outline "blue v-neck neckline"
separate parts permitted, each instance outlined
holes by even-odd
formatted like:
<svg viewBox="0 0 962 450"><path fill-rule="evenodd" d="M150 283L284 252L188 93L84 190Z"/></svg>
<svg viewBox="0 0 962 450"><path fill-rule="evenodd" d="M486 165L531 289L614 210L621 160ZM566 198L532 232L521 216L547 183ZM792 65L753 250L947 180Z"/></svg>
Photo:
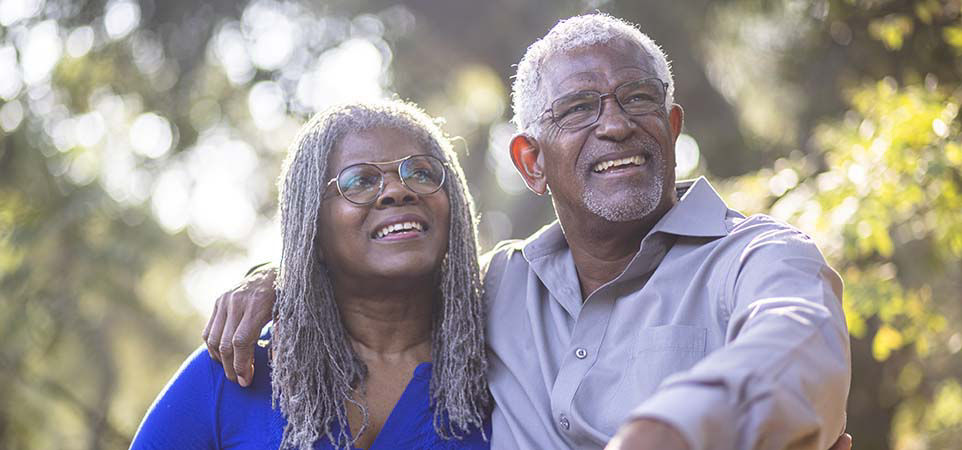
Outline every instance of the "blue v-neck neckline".
<svg viewBox="0 0 962 450"><path fill-rule="evenodd" d="M432 362L423 362L416 366L408 383L397 402L392 409L371 446L369 450L376 450L382 448L395 448L392 443L381 443L386 439L391 439L396 435L393 430L411 431L411 426L406 426L405 422L410 422L411 415L410 406L417 404L421 397L424 386L430 382L432 366ZM349 429L348 435L354 438ZM363 450L358 447L354 450ZM427 400L430 404L429 394Z"/></svg>

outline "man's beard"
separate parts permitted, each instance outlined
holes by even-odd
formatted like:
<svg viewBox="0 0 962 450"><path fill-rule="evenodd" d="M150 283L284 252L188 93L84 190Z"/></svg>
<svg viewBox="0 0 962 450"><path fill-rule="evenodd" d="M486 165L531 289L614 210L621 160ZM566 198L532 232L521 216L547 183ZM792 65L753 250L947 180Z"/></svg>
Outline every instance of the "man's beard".
<svg viewBox="0 0 962 450"><path fill-rule="evenodd" d="M638 185L632 185L626 189L632 201L624 202L614 202L611 198L601 194L593 189L585 189L582 196L582 200L589 211L611 222L625 222L640 219L652 213L661 202L664 190L665 176L665 161L657 145L653 145L649 142L645 142L644 148L650 156L648 161L650 172L653 176L651 183L648 189Z"/></svg>

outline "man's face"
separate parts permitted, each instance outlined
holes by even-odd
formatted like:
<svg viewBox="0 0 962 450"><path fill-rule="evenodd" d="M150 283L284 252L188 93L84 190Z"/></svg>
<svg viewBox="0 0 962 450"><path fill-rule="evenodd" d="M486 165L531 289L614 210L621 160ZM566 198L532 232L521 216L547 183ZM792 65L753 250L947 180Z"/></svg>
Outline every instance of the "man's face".
<svg viewBox="0 0 962 450"><path fill-rule="evenodd" d="M638 220L668 211L673 202L675 157L674 150L675 135L669 121L669 112L663 107L643 115L627 115L613 97L607 97L602 101L600 118L592 125L576 130L560 129L547 113L542 119L539 141L544 159L544 174L559 214L592 214L614 222ZM622 39L553 55L547 62L543 81L549 103L561 97L582 91L593 91L603 94L611 93L627 82L658 77L654 69L654 59L637 44Z"/></svg>

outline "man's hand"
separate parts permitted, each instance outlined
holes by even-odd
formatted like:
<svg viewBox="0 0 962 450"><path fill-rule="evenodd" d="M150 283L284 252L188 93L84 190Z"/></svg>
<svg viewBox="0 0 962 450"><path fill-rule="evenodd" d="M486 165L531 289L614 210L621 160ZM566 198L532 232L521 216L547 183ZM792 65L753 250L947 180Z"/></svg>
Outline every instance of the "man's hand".
<svg viewBox="0 0 962 450"><path fill-rule="evenodd" d="M853 440L852 436L846 433L843 433L832 447L830 450L852 450Z"/></svg>
<svg viewBox="0 0 962 450"><path fill-rule="evenodd" d="M616 435L606 446L605 450L690 450L681 434L672 426L660 421L649 419L636 419L622 425Z"/></svg>
<svg viewBox="0 0 962 450"><path fill-rule="evenodd" d="M633 450L650 449L689 450L688 446L679 432L673 427L660 421L648 419L637 419L622 425L615 437L606 446L605 450ZM851 435L843 433L829 450L851 450L853 441Z"/></svg>
<svg viewBox="0 0 962 450"><path fill-rule="evenodd" d="M245 387L250 385L253 380L254 369L253 365L254 345L263 327L271 320L273 305L276 299L274 285L277 269L272 267L257 270L250 274L237 286L220 296L216 301L213 313L203 333L203 339L212 358L222 363L227 378Z"/></svg>

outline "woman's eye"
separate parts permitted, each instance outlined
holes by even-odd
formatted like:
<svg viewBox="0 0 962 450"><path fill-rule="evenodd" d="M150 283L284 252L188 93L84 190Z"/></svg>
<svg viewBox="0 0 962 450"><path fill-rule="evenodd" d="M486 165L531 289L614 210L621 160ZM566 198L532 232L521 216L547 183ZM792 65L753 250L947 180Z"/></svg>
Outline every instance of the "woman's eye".
<svg viewBox="0 0 962 450"><path fill-rule="evenodd" d="M412 172L412 176L419 181L429 181L433 179L433 175L430 170L426 169L416 169Z"/></svg>
<svg viewBox="0 0 962 450"><path fill-rule="evenodd" d="M375 181L369 176L353 176L349 178L344 184L343 188L348 189L363 189L375 185Z"/></svg>

